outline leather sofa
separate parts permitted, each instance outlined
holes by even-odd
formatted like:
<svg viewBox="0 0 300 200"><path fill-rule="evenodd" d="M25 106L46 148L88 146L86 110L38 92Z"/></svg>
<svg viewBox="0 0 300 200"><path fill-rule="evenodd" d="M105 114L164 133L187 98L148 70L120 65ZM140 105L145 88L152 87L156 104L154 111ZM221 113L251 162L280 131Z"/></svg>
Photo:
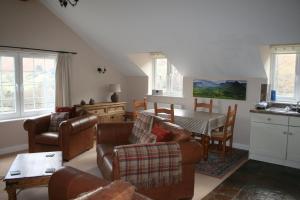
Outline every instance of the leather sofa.
<svg viewBox="0 0 300 200"><path fill-rule="evenodd" d="M49 132L48 129L50 121L50 115L25 120L24 125L23 123L24 129L28 132L28 136L29 152L31 153L35 152L58 151L63 151L63 160L69 160L73 158L83 152L93 147L94 142L94 138L96 134L97 117L89 114L85 114L81 116L76 116L65 121L60 124L58 132Z"/></svg>
<svg viewBox="0 0 300 200"><path fill-rule="evenodd" d="M86 192L92 191L100 187L107 186L110 182L106 180L97 177L76 169L71 167L64 167L54 173L51 177L49 181L48 190L49 200L67 200L76 198L79 195ZM133 196L133 200L152 200L140 194L135 192Z"/></svg>
<svg viewBox="0 0 300 200"><path fill-rule="evenodd" d="M200 161L203 155L203 148L201 144L189 137L188 140L178 142L180 146L182 155L182 180L180 183L176 184L150 188L138 188L137 191L142 194L156 200L165 200L188 199L192 198L194 194L194 187L195 165L198 161ZM114 146L130 144L128 140L133 127L133 122L123 122L119 123L106 123L98 125L97 144L97 164L105 179L111 181L121 179L118 170L118 164L117 156L114 156ZM178 135L189 135L191 134L179 126L156 119L163 127ZM173 141L178 139L178 136Z"/></svg>

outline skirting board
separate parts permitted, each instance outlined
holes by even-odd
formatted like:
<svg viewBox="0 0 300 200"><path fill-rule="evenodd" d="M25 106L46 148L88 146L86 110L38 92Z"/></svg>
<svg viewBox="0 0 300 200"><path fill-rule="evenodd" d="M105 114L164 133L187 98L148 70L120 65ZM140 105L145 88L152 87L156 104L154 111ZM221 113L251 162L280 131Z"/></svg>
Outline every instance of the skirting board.
<svg viewBox="0 0 300 200"><path fill-rule="evenodd" d="M249 151L249 145L242 144L238 143L233 143L233 148L244 150L245 150Z"/></svg>
<svg viewBox="0 0 300 200"><path fill-rule="evenodd" d="M0 155L3 155L16 152L21 151L28 149L28 144L20 144L22 145L8 146L10 147L1 148L0 151Z"/></svg>

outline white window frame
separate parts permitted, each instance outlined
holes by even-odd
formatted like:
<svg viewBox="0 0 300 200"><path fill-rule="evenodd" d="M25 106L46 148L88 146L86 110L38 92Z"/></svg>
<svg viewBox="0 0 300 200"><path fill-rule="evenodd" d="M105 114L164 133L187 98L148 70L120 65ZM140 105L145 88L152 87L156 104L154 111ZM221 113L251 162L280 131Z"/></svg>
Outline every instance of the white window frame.
<svg viewBox="0 0 300 200"><path fill-rule="evenodd" d="M53 53L33 52L20 51L0 50L0 56L5 55L10 56L15 58L15 84L16 90L15 88L16 100L15 102L16 106L16 111L17 112L9 114L11 113L0 114L0 120L6 120L22 118L27 117L36 116L46 114L54 111L54 107L52 108L33 110L35 111L24 111L24 97L23 76L23 65L22 61L24 57L39 57L55 59L55 65L57 62L57 54Z"/></svg>
<svg viewBox="0 0 300 200"><path fill-rule="evenodd" d="M172 69L172 65L167 58L163 57L159 57L157 58L153 58L152 61L152 81L152 88L155 89L161 89L159 88L155 88L156 84L156 60L159 59L167 59L167 77L166 75L167 81L166 79L167 84L167 88L165 92L164 91L163 96L179 97L183 97L182 96L183 91L182 90L180 95L174 95L176 94L172 93L171 88L172 82L171 77Z"/></svg>
<svg viewBox="0 0 300 200"><path fill-rule="evenodd" d="M300 100L300 53L296 53L289 52L285 53L272 53L271 58L271 88L272 90L276 90L277 85L277 81L275 79L277 76L277 72L276 68L277 64L276 55L285 54L296 54L296 60L295 81L294 96L292 97L286 97L277 95L276 101L279 102L284 102L295 103L295 102Z"/></svg>

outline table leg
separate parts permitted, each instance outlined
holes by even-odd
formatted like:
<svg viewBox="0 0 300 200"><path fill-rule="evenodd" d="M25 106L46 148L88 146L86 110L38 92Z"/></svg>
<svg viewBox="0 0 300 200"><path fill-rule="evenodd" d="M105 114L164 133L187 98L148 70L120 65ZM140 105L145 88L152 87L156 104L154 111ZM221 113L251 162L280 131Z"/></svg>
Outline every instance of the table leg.
<svg viewBox="0 0 300 200"><path fill-rule="evenodd" d="M204 156L203 158L206 162L208 158L208 149L209 145L210 137L206 135L203 135L203 140L204 152Z"/></svg>
<svg viewBox="0 0 300 200"><path fill-rule="evenodd" d="M11 187L7 187L9 188L6 188L6 190L8 194L8 200L17 200L16 188Z"/></svg>

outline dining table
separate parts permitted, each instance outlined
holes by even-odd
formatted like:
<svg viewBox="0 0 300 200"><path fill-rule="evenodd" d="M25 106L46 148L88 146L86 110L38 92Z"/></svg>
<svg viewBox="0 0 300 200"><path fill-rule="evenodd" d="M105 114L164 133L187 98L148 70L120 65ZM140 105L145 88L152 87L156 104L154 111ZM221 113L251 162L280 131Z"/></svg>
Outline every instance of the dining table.
<svg viewBox="0 0 300 200"><path fill-rule="evenodd" d="M174 123L193 133L196 137L198 136L202 138L202 143L204 147L204 160L208 160L208 150L210 138L212 130L219 128L224 126L226 118L226 115L219 113L212 113L201 111L197 111L185 109L174 109ZM154 109L147 109L149 110L144 110L143 112L154 115L155 113ZM164 117L168 116L167 115L167 114L160 113L159 116Z"/></svg>

